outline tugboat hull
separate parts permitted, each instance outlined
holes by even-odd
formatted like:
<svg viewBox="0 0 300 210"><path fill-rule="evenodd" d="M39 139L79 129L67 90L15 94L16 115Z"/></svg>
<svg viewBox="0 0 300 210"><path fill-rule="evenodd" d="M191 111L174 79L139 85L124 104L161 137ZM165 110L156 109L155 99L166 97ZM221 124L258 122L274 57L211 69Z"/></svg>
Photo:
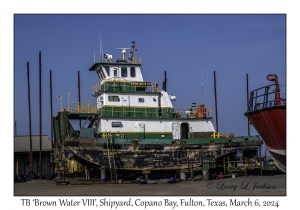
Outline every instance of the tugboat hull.
<svg viewBox="0 0 300 210"><path fill-rule="evenodd" d="M201 167L204 159L208 156L213 158L217 158L231 153L235 153L241 149L250 150L257 150L261 145L261 140L256 136L253 141L247 141L245 137L234 138L234 142L228 142L228 139L222 138L212 141L208 139L199 139L187 140L189 139L175 141L171 139L167 139L163 140L159 139L135 140L125 139L119 140L115 139L113 145L106 146L105 139L78 139L79 143L78 146L65 146L65 157L75 155L77 159L85 165L89 165L89 167L100 168L104 167L109 169L109 152L113 150L116 167L116 169L123 170L179 170L189 168L191 164L195 167Z"/></svg>
<svg viewBox="0 0 300 210"><path fill-rule="evenodd" d="M255 128L259 134L262 138L266 145L266 147L270 153L274 161L279 169L285 172L286 170L286 108L285 104L280 106L276 106L259 110L246 113L246 115L251 123Z"/></svg>
<svg viewBox="0 0 300 210"><path fill-rule="evenodd" d="M278 168L284 172L286 172L286 99L280 97L280 87L278 82L278 78L276 74L270 74L266 76L267 80L275 82L275 84L262 87L252 91L250 95L248 106L248 110L245 114L249 121L255 128L261 137L262 137L265 144Z"/></svg>

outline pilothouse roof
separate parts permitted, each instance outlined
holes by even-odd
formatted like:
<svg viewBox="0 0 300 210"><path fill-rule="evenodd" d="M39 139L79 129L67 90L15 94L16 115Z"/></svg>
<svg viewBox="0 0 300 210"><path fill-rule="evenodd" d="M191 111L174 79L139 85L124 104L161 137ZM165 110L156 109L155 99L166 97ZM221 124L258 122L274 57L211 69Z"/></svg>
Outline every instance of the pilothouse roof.
<svg viewBox="0 0 300 210"><path fill-rule="evenodd" d="M135 43L133 40L132 45L133 43L132 48L117 48L118 50L122 50L122 59L114 60L113 61L112 55L108 54L104 54L103 59L102 56L100 56L98 61L92 65L89 70L91 71L96 70L97 70L97 66L103 64L103 65L116 66L141 66L141 57L135 57L134 53L137 51ZM126 50L130 50L130 54L132 55L130 57L127 61L126 56Z"/></svg>

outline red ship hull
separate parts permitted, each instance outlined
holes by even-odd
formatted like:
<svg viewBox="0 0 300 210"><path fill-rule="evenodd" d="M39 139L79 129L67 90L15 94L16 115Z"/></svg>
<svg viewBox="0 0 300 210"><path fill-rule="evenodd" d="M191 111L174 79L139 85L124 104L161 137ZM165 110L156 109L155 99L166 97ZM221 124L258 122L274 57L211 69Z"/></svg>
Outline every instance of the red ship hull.
<svg viewBox="0 0 300 210"><path fill-rule="evenodd" d="M264 141L266 146L278 168L286 173L286 105L275 105L266 108L258 109L245 113L248 118L250 122L255 128Z"/></svg>

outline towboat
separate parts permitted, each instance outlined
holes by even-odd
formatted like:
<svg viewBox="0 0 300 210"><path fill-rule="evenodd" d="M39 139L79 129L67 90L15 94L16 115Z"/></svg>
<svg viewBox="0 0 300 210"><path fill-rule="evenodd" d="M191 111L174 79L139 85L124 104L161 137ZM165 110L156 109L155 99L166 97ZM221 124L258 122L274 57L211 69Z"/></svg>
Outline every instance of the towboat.
<svg viewBox="0 0 300 210"><path fill-rule="evenodd" d="M92 92L96 103L84 103L80 102L70 103L67 109L63 109L53 117L54 133L54 165L57 172L65 169L67 160L74 159L84 166L86 170L97 169L109 174L112 182L129 173L140 172L146 175L156 172L169 171L177 173L216 169L218 159L222 166L223 174L229 173L229 165L222 160L234 157L239 150L250 156L256 155L261 146L262 142L258 135L254 136L234 136L233 134L225 135L216 132L213 121L212 107L194 103L182 108L173 106L172 101L176 100L176 96L169 94L166 89L166 75L161 90L157 82L148 81L143 79L141 57L135 57L137 49L134 41L131 48L116 48L122 52L122 58L114 60L112 55L105 54L92 64L88 71L97 73L98 81L93 86ZM84 122L79 130L75 130L73 125L79 121ZM129 60L125 55L130 50Z"/></svg>

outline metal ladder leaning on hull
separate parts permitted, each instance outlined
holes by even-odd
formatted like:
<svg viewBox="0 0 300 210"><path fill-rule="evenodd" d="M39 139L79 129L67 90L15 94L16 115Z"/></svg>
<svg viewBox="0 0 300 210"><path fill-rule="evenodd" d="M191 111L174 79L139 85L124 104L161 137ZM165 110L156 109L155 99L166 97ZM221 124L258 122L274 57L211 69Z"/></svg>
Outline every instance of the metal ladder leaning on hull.
<svg viewBox="0 0 300 210"><path fill-rule="evenodd" d="M117 178L116 167L114 151L113 142L111 133L108 133L107 138L107 152L109 163L110 174L111 178L111 182L114 183L112 182L117 182ZM110 142L110 146L109 148L109 144Z"/></svg>

